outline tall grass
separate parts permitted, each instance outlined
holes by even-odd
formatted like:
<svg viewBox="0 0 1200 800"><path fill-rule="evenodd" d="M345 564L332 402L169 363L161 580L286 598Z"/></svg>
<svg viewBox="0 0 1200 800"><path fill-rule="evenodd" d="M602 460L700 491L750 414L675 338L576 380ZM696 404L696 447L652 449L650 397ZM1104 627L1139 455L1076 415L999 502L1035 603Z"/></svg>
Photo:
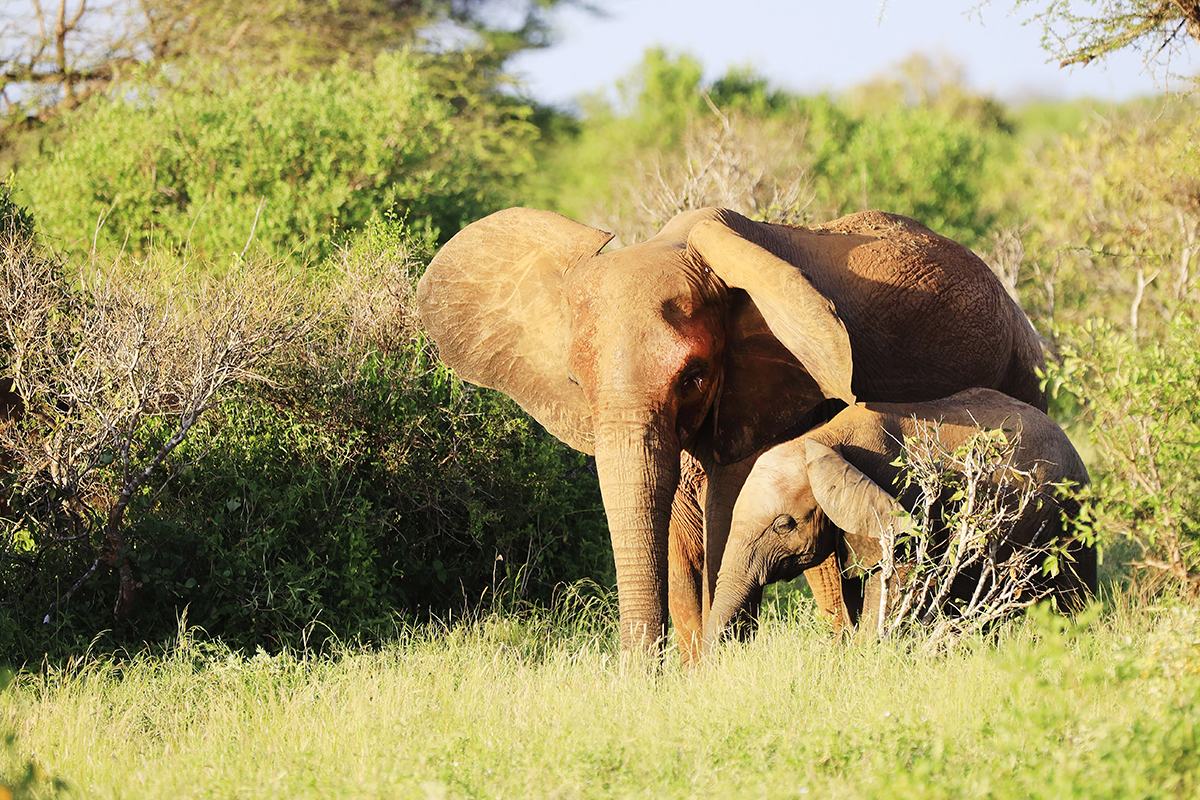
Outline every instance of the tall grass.
<svg viewBox="0 0 1200 800"><path fill-rule="evenodd" d="M974 642L935 656L914 656L905 642L833 641L805 604L769 610L755 642L729 647L696 670L669 664L651 675L615 654L613 604L594 601L531 614L492 614L457 623L405 628L378 650L346 649L317 659L298 652L242 657L181 625L178 641L159 656L89 658L20 678L1 696L0 719L18 733L4 777L14 783L33 759L42 774L63 778L75 793L91 797L907 797L1186 797L1198 788L1196 712L1200 699L1200 614L1117 604L1085 630L1039 614L1005 629L998 643Z"/></svg>

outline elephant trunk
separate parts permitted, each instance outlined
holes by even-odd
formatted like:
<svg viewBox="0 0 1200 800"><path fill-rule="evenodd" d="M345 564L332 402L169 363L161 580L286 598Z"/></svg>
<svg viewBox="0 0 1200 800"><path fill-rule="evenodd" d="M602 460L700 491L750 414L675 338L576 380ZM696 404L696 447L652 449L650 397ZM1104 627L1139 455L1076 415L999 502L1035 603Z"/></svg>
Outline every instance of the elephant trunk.
<svg viewBox="0 0 1200 800"><path fill-rule="evenodd" d="M743 549L731 544L726 550L717 582L712 606L704 628L703 649L705 655L724 638L748 639L757 629L757 618L762 599L764 583L758 571L752 568Z"/></svg>
<svg viewBox="0 0 1200 800"><path fill-rule="evenodd" d="M613 547L619 596L621 650L658 655L666 634L667 606L668 539L672 504L679 480L680 445L668 426L646 422L634 425L597 425L596 462Z"/></svg>

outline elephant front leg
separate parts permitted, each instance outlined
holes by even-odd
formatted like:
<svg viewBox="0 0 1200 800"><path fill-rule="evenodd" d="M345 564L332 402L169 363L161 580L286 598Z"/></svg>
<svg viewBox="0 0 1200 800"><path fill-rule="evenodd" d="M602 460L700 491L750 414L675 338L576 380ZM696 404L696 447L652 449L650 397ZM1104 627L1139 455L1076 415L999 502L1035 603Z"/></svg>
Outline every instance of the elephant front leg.
<svg viewBox="0 0 1200 800"><path fill-rule="evenodd" d="M703 593L704 537L703 509L705 493L705 476L699 464L685 451L681 456L681 477L673 503L670 526L668 564L668 599L670 615L678 638L682 661L686 664L695 663L699 661L704 620Z"/></svg>

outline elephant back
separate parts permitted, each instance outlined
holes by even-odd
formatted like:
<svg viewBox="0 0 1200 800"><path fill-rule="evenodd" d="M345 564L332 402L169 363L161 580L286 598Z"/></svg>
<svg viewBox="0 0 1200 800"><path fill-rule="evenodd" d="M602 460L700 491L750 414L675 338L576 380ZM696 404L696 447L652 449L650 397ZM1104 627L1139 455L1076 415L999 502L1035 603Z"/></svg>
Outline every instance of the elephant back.
<svg viewBox="0 0 1200 800"><path fill-rule="evenodd" d="M1048 403L1036 371L1044 367L1041 340L1026 316L991 270L973 251L908 217L879 211L864 211L809 228L774 225L773 230L789 249L811 254L800 262L813 285L834 303L849 332L854 354L854 394L861 399L909 402L934 400L974 386L994 388L1044 411ZM898 371L894 364L917 365Z"/></svg>

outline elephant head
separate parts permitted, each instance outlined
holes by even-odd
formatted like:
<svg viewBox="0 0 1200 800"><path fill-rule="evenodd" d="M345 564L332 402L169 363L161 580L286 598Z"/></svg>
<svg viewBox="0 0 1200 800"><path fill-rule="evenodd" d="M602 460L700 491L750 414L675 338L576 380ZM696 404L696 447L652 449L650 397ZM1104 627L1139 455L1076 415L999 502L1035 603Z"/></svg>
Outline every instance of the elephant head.
<svg viewBox="0 0 1200 800"><path fill-rule="evenodd" d="M611 235L548 212L513 207L466 226L437 253L417 288L421 317L446 363L465 380L507 393L558 438L595 457L615 555L623 647L653 648L665 631L668 533L682 450L706 466L732 464L794 430L806 428L811 410L828 397L852 404L859 394L901 400L944 394L971 385L997 386L1019 373L1020 391L1039 396L1034 368L1042 362L1035 335L985 265L965 249L904 218L869 211L815 230L757 223L721 208L681 213L648 241L602 254Z"/></svg>
<svg viewBox="0 0 1200 800"><path fill-rule="evenodd" d="M905 404L871 403L854 405L802 436L769 448L757 458L738 496L704 635L705 649L730 632L743 636L753 630L764 585L806 574L819 607L834 618L835 628L861 620L880 620L892 598L881 597L881 582L851 577L855 567L873 568L884 556L881 544L885 531L899 536L908 530L919 491L892 495L900 472L897 459L907 439L936 427L939 442L950 450L962 446L983 430L1004 430L1016 446L1009 464L1034 481L1042 495L1015 520L996 556L1003 561L1012 546L1052 541L1063 535L1062 515L1077 512L1077 504L1049 488L1060 483L1087 484L1088 472L1064 432L1041 411L993 390L970 389L938 401ZM1096 553L1083 540L1069 540L1062 570L1044 587L1057 596L1063 608L1076 609L1096 590ZM998 469L990 479L999 483L1008 480L1011 473Z"/></svg>
<svg viewBox="0 0 1200 800"><path fill-rule="evenodd" d="M713 604L705 629L704 640L707 648L729 632L744 637L754 629L764 586L779 580L791 580L806 572L819 607L832 615L837 628L852 621L859 609L847 609L841 586L843 566L875 567L882 557L881 534L888 528L898 534L907 529L909 517L895 498L843 456L839 447L827 445L808 435L776 445L757 458L735 505L729 537L724 551ZM813 574L819 570L834 573L829 575Z"/></svg>

